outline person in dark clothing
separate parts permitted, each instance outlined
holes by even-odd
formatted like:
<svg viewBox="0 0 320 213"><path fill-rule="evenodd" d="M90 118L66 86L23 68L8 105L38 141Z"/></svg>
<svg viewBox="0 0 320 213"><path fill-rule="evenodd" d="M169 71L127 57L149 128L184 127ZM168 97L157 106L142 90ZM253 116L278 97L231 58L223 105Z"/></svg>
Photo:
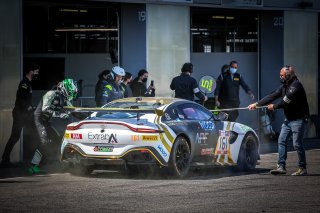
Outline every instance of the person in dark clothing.
<svg viewBox="0 0 320 213"><path fill-rule="evenodd" d="M14 165L10 161L10 154L14 146L20 138L21 131L25 125L29 124L32 120L33 107L32 104L32 88L31 81L37 78L39 74L39 66L35 64L28 64L26 70L27 72L25 76L19 84L18 89L16 94L16 98L15 105L12 112L13 122L11 134L9 139L6 145L2 158L1 167L11 167Z"/></svg>
<svg viewBox="0 0 320 213"><path fill-rule="evenodd" d="M58 83L57 87L47 92L40 101L34 113L34 118L36 126L37 131L40 139L40 146L36 149L33 157L31 162L31 166L28 170L29 173L34 174L39 172L39 165L43 157L47 157L50 151L49 146L52 142L52 138L50 137L55 131L52 127L51 121L52 117L56 117L65 119L69 119L69 113L65 113L61 112L64 106L72 106L71 101L75 99L77 95L78 89L76 81L72 79L66 79Z"/></svg>
<svg viewBox="0 0 320 213"><path fill-rule="evenodd" d="M199 90L197 82L191 75L193 72L193 65L190 63L185 63L182 67L180 76L177 76L173 78L171 83L170 86L171 90L175 90L175 98L188 99L186 100L194 101L194 95L195 95L200 99L201 103L202 103L207 100L207 96L205 95Z"/></svg>
<svg viewBox="0 0 320 213"><path fill-rule="evenodd" d="M112 68L111 76L111 80L105 86L103 89L102 99L104 104L108 103L114 100L124 98L125 89L121 84L125 76L125 72L124 69L118 66L116 66Z"/></svg>
<svg viewBox="0 0 320 213"><path fill-rule="evenodd" d="M95 91L95 98L96 106L99 107L100 107L106 103L103 103L103 99L102 95L104 87L108 84L108 81L110 81L110 75L111 71L109 70L103 70L98 76L99 79L97 83L96 82Z"/></svg>
<svg viewBox="0 0 320 213"><path fill-rule="evenodd" d="M228 69L224 68L224 73L221 73L216 80L217 84L215 92L215 105L221 109L238 108L240 104L239 91L241 86L250 97L254 101L254 96L250 89L243 79L242 75L236 72L238 68L238 63L235 61L231 61ZM228 111L228 121L235 121L237 120L239 113L238 110Z"/></svg>
<svg viewBox="0 0 320 213"><path fill-rule="evenodd" d="M138 73L138 77L136 77L131 85L132 93L133 93L133 97L155 97L155 86L151 84L150 84L148 88L147 89L146 83L148 79L148 71L144 69L141 69Z"/></svg>
<svg viewBox="0 0 320 213"><path fill-rule="evenodd" d="M285 119L282 125L280 134L278 140L278 164L276 169L270 171L271 174L286 174L287 145L287 144L291 134L294 148L297 152L299 161L298 162L299 169L291 175L307 175L305 151L303 147L303 143L304 131L306 127L306 122L309 117L309 108L305 91L303 86L296 76L292 66L285 66L280 71L280 78L282 85L276 90L257 102L248 106L251 111L258 106L262 106L266 104L269 110L283 109L284 111ZM279 98L281 98L280 102L273 104L271 102Z"/></svg>
<svg viewBox="0 0 320 213"><path fill-rule="evenodd" d="M125 74L123 82L122 81L121 85L125 90L124 94L124 98L130 97L134 96L133 95L130 85L132 80L132 74L129 72L125 72Z"/></svg>

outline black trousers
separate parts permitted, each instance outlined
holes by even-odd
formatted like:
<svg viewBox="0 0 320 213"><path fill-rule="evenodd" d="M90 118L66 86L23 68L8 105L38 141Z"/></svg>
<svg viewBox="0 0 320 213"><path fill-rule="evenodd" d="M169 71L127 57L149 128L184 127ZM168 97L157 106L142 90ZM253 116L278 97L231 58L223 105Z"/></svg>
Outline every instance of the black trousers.
<svg viewBox="0 0 320 213"><path fill-rule="evenodd" d="M239 111L237 110L234 110L230 111L226 111L227 115L228 113L228 117L227 121L230 121L235 122L238 117L239 113ZM223 109L237 108L239 107L239 103L235 102L224 102L223 104L222 102L220 108Z"/></svg>
<svg viewBox="0 0 320 213"><path fill-rule="evenodd" d="M13 118L13 123L10 137L5 147L4 153L3 153L2 157L2 161L5 162L9 162L10 160L10 155L13 148L19 139L20 139L22 128L31 123L31 117L30 113L21 112L17 110L13 110L12 114Z"/></svg>

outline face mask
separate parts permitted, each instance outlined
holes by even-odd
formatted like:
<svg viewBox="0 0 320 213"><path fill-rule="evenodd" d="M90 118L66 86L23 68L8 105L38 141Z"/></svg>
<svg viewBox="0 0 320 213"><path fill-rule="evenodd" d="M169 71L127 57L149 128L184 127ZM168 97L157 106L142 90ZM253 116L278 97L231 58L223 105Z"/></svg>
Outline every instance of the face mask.
<svg viewBox="0 0 320 213"><path fill-rule="evenodd" d="M230 71L232 74L236 73L237 69L236 68L232 68L231 66Z"/></svg>
<svg viewBox="0 0 320 213"><path fill-rule="evenodd" d="M143 78L142 81L144 83L146 83L148 78Z"/></svg>
<svg viewBox="0 0 320 213"><path fill-rule="evenodd" d="M34 80L38 79L39 75L37 74L33 74L32 76L32 80Z"/></svg>
<svg viewBox="0 0 320 213"><path fill-rule="evenodd" d="M287 81L283 78L280 78L280 80L281 84L285 84L286 82Z"/></svg>

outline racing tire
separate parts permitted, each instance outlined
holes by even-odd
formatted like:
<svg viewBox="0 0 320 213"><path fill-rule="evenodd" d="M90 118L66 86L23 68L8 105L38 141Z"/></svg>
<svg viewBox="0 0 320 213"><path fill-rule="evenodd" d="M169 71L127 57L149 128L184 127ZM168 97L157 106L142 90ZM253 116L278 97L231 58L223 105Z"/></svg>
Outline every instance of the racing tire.
<svg viewBox="0 0 320 213"><path fill-rule="evenodd" d="M252 133L248 133L244 138L242 142L239 154L236 170L241 171L252 171L256 167L259 155L258 154L258 143L256 138Z"/></svg>
<svg viewBox="0 0 320 213"><path fill-rule="evenodd" d="M172 148L169 161L168 170L169 175L175 177L179 178L183 178L186 177L190 169L190 157L191 153L189 145L187 141L184 137L178 137L175 141Z"/></svg>

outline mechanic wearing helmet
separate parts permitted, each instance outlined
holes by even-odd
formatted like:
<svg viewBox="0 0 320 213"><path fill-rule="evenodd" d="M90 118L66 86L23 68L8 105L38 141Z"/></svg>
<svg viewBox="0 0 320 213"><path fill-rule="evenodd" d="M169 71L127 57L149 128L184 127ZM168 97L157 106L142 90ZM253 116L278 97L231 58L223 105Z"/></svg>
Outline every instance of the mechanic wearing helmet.
<svg viewBox="0 0 320 213"><path fill-rule="evenodd" d="M220 108L225 109L234 108L238 108L240 104L239 92L240 86L244 89L246 93L250 96L251 100L254 100L254 96L249 87L244 80L242 76L237 72L238 66L238 62L232 60L230 63L229 69L223 68L225 71L218 76L217 80L217 84L215 92L215 105ZM238 110L228 111L228 121L236 121L239 114Z"/></svg>
<svg viewBox="0 0 320 213"><path fill-rule="evenodd" d="M106 84L103 89L102 96L102 103L103 105L112 101L118 99L124 98L125 88L122 87L121 84L125 75L125 73L124 69L118 66L116 66L112 68L111 75L111 81Z"/></svg>
<svg viewBox="0 0 320 213"><path fill-rule="evenodd" d="M197 82L191 75L193 72L193 67L192 63L186 63L182 65L180 77L179 75L173 78L171 83L170 86L171 90L175 90L175 98L188 99L186 100L194 101L194 95L195 95L200 99L201 103L202 103L207 100L207 96L205 95L199 90Z"/></svg>
<svg viewBox="0 0 320 213"><path fill-rule="evenodd" d="M147 89L146 83L148 79L148 71L144 69L141 69L138 73L138 77L136 77L131 85L132 93L133 93L133 97L155 97L155 87L153 83L153 81L151 81L151 83Z"/></svg>
<svg viewBox="0 0 320 213"><path fill-rule="evenodd" d="M280 80L282 85L276 90L257 102L249 105L248 107L251 111L258 106L262 106L268 103L268 109L273 110L282 108L284 111L285 119L281 127L281 131L278 140L278 149L279 153L278 158L278 164L276 169L270 171L270 173L275 175L280 174L286 174L287 143L290 137L288 136L292 135L293 144L294 148L297 152L298 156L299 167L297 171L291 174L295 176L307 175L305 151L303 147L303 143L304 131L306 127L309 116L309 108L305 91L303 86L296 76L292 66L285 66L280 71ZM277 104L269 104L278 98L282 98Z"/></svg>
<svg viewBox="0 0 320 213"><path fill-rule="evenodd" d="M72 106L71 101L76 98L78 90L77 83L72 79L66 79L60 82L59 82L56 88L47 92L43 97L39 103L34 113L34 118L36 126L37 131L40 138L40 146L36 150L33 157L31 162L32 166L27 171L32 174L39 172L39 165L42 159L42 156L47 156L48 152L48 146L51 142L49 135L55 132L51 125L51 118L54 117L69 119L69 113L60 113L64 106Z"/></svg>
<svg viewBox="0 0 320 213"><path fill-rule="evenodd" d="M32 92L31 81L36 79L39 74L39 66L32 63L27 65L26 70L27 72L25 76L19 84L18 89L16 95L16 99L14 108L12 112L13 122L11 134L4 151L2 157L1 167L12 167L15 165L10 162L10 154L15 144L16 144L20 137L22 128L27 125L32 119L33 110L33 106L31 106L32 98Z"/></svg>

